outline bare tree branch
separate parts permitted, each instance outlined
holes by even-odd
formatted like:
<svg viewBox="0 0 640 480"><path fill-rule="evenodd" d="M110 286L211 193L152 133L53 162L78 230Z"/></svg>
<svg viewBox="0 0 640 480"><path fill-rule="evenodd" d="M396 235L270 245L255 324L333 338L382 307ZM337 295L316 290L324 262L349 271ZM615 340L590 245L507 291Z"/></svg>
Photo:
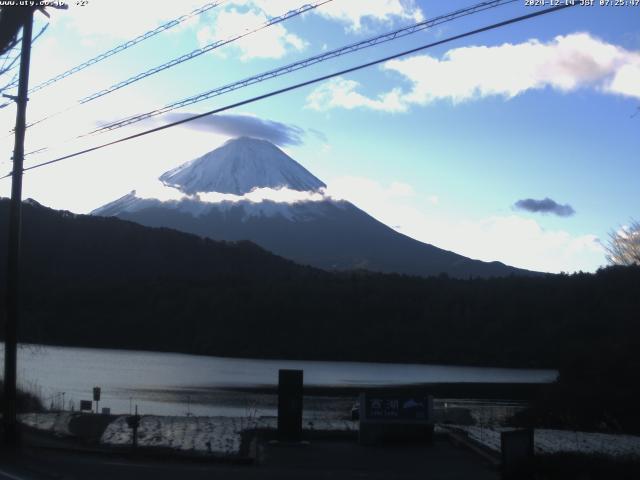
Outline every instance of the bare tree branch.
<svg viewBox="0 0 640 480"><path fill-rule="evenodd" d="M0 70L0 76L4 75L8 73L19 65L20 54L18 53L12 57L10 57L11 49L5 53L6 57ZM0 87L0 93L1 95L4 91L17 85L18 81L18 71L12 76L10 80ZM41 29L38 33L33 39L32 44L48 29L49 23L46 23ZM17 41L21 41L21 37Z"/></svg>
<svg viewBox="0 0 640 480"><path fill-rule="evenodd" d="M4 6L0 10L0 54L4 54L16 46L18 42L18 33L26 20L28 12L33 7Z"/></svg>
<svg viewBox="0 0 640 480"><path fill-rule="evenodd" d="M629 265L636 264L640 265L640 221L632 220L629 226L622 227L617 231L609 233L609 242L605 247L607 260L613 265Z"/></svg>

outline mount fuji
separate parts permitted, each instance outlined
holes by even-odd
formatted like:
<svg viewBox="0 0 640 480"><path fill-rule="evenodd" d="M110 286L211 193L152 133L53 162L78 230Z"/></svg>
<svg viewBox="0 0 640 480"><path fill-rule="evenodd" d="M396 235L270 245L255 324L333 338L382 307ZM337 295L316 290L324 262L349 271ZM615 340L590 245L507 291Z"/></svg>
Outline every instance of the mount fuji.
<svg viewBox="0 0 640 480"><path fill-rule="evenodd" d="M298 191L316 191L327 186L270 142L246 137L242 137L226 143L219 148L201 157L180 166L163 174L160 179L165 185L170 186L190 195L200 192L214 192L241 195L246 194L257 188L279 188L284 187Z"/></svg>
<svg viewBox="0 0 640 480"><path fill-rule="evenodd" d="M497 262L485 262L468 258L413 239L390 228L347 201L332 199L324 194L325 184L270 142L241 136L200 157L162 174L160 180L165 186L183 193L180 199L164 201L139 197L134 191L93 211L92 215L117 217L153 227L167 227L213 239L230 241L249 240L274 253L297 262L329 270L364 270L425 276L443 274L458 278L506 276L513 274L534 274Z"/></svg>

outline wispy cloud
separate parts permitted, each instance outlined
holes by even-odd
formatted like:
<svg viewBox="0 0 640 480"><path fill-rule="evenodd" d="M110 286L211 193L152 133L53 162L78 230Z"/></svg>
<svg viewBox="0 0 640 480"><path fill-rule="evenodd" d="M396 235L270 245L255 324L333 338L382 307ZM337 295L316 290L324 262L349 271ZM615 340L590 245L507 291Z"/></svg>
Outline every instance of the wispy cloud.
<svg viewBox="0 0 640 480"><path fill-rule="evenodd" d="M305 131L301 127L276 121L261 118L246 114L221 114L204 117L182 125L187 128L208 132L213 132L233 137L246 136L267 140L280 146L297 145L302 144ZM168 123L178 121L193 116L194 113L168 113L161 118Z"/></svg>
<svg viewBox="0 0 640 480"><path fill-rule="evenodd" d="M389 23L396 19L405 20L411 20L415 22L423 20L424 16L422 11L413 0L350 0L345 2L345 1L332 2L318 9L318 14L328 19L340 21L347 25L347 29L356 32L361 30L367 21Z"/></svg>
<svg viewBox="0 0 640 480"><path fill-rule="evenodd" d="M246 61L256 58L263 58L278 59L284 57L290 50L300 51L305 49L307 44L302 38L286 29L284 25L280 23L246 36L219 50L213 50L217 54L224 55L230 48L239 51L241 60ZM214 24L204 26L198 30L197 35L199 42L203 45L226 39L257 27L268 21L268 17L263 10L252 9L245 12L235 8L229 8L218 11ZM283 9L278 14L279 16L287 11Z"/></svg>
<svg viewBox="0 0 640 480"><path fill-rule="evenodd" d="M349 0L347 1L335 1L324 5L310 12L332 21L337 21L345 25L347 31L358 32L366 28L369 23L390 23L397 20L407 20L420 21L424 18L422 10L417 6L415 0ZM279 15L288 10L298 8L301 3L297 0L245 0L237 0L233 3L245 3L253 5L262 10L269 16Z"/></svg>
<svg viewBox="0 0 640 480"><path fill-rule="evenodd" d="M547 197L540 200L530 198L518 200L513 206L517 209L535 213L541 213L545 214L550 213L558 216L565 217L571 216L575 214L575 211L572 206L568 204L562 205Z"/></svg>
<svg viewBox="0 0 640 480"><path fill-rule="evenodd" d="M329 20L344 24L346 32L358 32L364 29L370 24L391 23L397 20L421 21L424 17L421 9L415 5L415 0L350 0L328 3L310 11L303 15L317 15ZM214 11L215 22L200 25L197 34L200 44L206 44L232 36L265 23L268 19L282 15L291 10L300 8L301 4L298 0L236 0ZM214 50L214 54L223 55L230 49L240 52L240 59L246 61L256 58L265 58L278 59L293 51L303 51L309 43L300 36L294 33L285 24L279 23L241 39L219 50Z"/></svg>
<svg viewBox="0 0 640 480"><path fill-rule="evenodd" d="M171 19L176 18L202 5L202 0L182 0L178 2L160 2L149 0L111 0L107 2L92 2L90 8L79 7L73 2L69 2L70 9L62 14L54 10L51 21L64 23L82 35L83 41L88 42L101 38L128 39ZM189 29L194 31L201 45L245 31L248 26L256 26L275 16L279 16L289 11L300 7L302 3L298 0L232 0L211 10L203 15L195 17L175 28L168 30L169 34ZM304 15L314 15L344 25L347 32L360 32L370 25L400 21L420 21L425 17L414 0L350 0L332 2L311 11ZM280 58L289 52L303 50L307 44L306 40L292 32L285 24L278 24L236 42L230 46L214 52L220 53L231 48L240 52L242 60L257 58ZM124 10L128 15L121 15Z"/></svg>
<svg viewBox="0 0 640 480"><path fill-rule="evenodd" d="M307 98L306 108L320 111L324 111L338 107L346 109L362 108L390 112L402 112L406 111L408 107L402 98L402 93L399 88L380 95L376 98L370 98L358 92L359 82L338 77L324 83L313 91Z"/></svg>
<svg viewBox="0 0 640 480"><path fill-rule="evenodd" d="M83 2L66 2L69 6L68 10L49 9L53 22L62 22L76 30L84 37L106 37L120 39L127 39L143 33L159 24L178 17L202 6L202 0L185 0L178 2L158 2L150 0L140 0L133 2L129 0L109 0L108 2L100 1L91 2L87 8ZM183 25L168 31L173 32L186 27ZM193 25L194 21L186 21L187 26ZM199 20L195 16L193 20Z"/></svg>

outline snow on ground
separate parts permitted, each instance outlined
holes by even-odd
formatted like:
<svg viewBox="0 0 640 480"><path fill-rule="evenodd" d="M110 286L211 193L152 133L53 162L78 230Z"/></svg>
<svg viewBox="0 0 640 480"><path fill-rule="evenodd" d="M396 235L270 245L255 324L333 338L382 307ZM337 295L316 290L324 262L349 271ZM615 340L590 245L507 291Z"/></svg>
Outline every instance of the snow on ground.
<svg viewBox="0 0 640 480"><path fill-rule="evenodd" d="M261 417L257 418L241 417L234 417L154 416L141 416L141 421L138 433L138 442L140 446L169 448L184 451L229 455L236 455L240 453L241 437L242 431L257 429L270 429L275 430L277 426L277 419L273 417ZM132 441L132 431L127 425L125 416L121 416L108 426L101 438L101 443L108 445L130 445ZM303 426L304 430L325 431L357 431L357 423L346 420L316 420L306 421Z"/></svg>
<svg viewBox="0 0 640 480"><path fill-rule="evenodd" d="M241 436L243 431L258 429L276 430L278 420L274 417L207 417L185 416L162 416L146 415L141 417L141 422L138 431L138 445L148 447L158 447L197 453L225 455L236 455L240 454ZM64 436L73 435L69 428L69 422L76 413L63 412L59 413L34 413L19 415L19 421L28 426ZM101 438L101 443L109 446L132 445L132 431L126 423L127 416L120 416L108 425ZM351 432L357 431L358 423L348 420L324 419L304 419L303 429L310 431L328 431Z"/></svg>
<svg viewBox="0 0 640 480"><path fill-rule="evenodd" d="M66 436L72 435L69 429L69 423L73 415L71 412L58 412L54 413L31 413L18 415L19 422L36 429L45 430L59 435Z"/></svg>
<svg viewBox="0 0 640 480"><path fill-rule="evenodd" d="M569 431L559 430L535 429L534 434L535 450L537 454L572 453L598 454L610 457L617 457L622 456L640 458L640 436ZM452 426L450 429L465 432L473 440L495 451L500 452L500 432L512 430L508 428L489 428L477 426Z"/></svg>
<svg viewBox="0 0 640 480"><path fill-rule="evenodd" d="M482 404L481 403L474 405L466 405L473 419L477 425L488 426L502 426L506 425L507 420L525 407L523 405L509 404L502 405L494 404Z"/></svg>
<svg viewBox="0 0 640 480"><path fill-rule="evenodd" d="M222 455L239 455L242 432L255 429L276 430L278 420L274 417L220 417L164 416L142 415L138 434L139 446L167 448L186 452ZM623 456L640 458L640 436L594 433L554 430L536 429L534 435L536 454L566 453L589 453L614 457ZM19 419L23 424L64 436L72 435L69 429L69 422L74 414L69 412L54 413L33 413L20 415ZM454 425L437 426L437 431L453 430L465 433L473 440L496 452L500 452L500 433L510 428ZM128 445L132 444L132 432L126 422L126 416L119 416L107 427L101 438L101 443L108 446ZM309 431L357 432L359 422L333 419L304 419L303 429Z"/></svg>
<svg viewBox="0 0 640 480"><path fill-rule="evenodd" d="M161 447L185 451L192 451L205 453L232 454L238 454L240 449L240 434L249 424L242 419L229 417L176 417L142 416L138 432L138 445L146 447ZM101 438L101 443L108 445L132 445L132 431L126 423L126 416L118 418L108 426Z"/></svg>

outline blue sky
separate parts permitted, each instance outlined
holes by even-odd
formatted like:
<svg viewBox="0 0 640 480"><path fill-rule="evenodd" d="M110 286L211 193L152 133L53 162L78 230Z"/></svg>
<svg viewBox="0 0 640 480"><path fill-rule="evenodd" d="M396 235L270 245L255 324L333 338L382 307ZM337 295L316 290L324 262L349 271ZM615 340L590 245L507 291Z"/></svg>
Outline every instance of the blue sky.
<svg viewBox="0 0 640 480"><path fill-rule="evenodd" d="M412 237L475 258L546 271L594 270L606 262L599 240L606 241L608 232L638 217L640 164L638 158L640 115L632 118L640 105L640 7L577 7L442 45L411 56L234 110L218 121L177 128L27 173L24 193L49 206L84 213L155 180L162 172L215 148L231 136L257 131L278 142L289 154L326 183L331 196L348 199L383 222ZM472 5L471 1L334 0L317 9L130 86L29 129L26 150L52 145L51 150L31 157L26 165L171 120L164 116L107 134L79 141L61 142L96 127L99 123L146 111L209 89L381 33ZM303 4L293 1L242 0L226 2L208 12L32 95L28 116L30 122L74 104L80 98L210 42L221 39ZM32 86L161 23L199 7L202 2L126 2L90 0L86 6L52 13L51 26L33 47ZM304 80L536 10L521 1L449 23L181 109L177 113L199 113ZM4 137L2 169L10 170L11 137ZM14 107L0 110L0 117L8 132L14 122ZM0 185L0 194L7 197L9 182ZM46 20L40 15L35 30Z"/></svg>

